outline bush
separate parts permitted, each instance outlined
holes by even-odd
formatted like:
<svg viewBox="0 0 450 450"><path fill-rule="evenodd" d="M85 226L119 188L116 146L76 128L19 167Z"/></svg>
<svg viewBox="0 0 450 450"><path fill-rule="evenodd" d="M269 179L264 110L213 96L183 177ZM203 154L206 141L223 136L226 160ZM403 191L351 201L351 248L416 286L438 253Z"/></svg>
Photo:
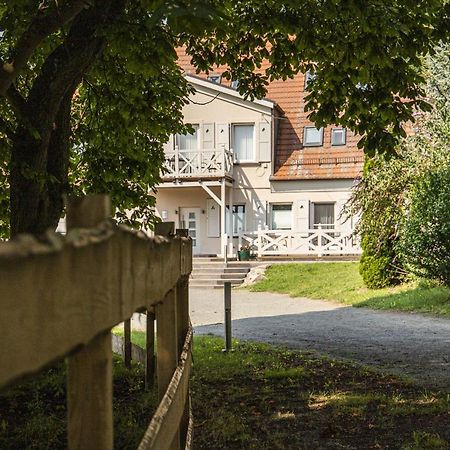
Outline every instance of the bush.
<svg viewBox="0 0 450 450"><path fill-rule="evenodd" d="M450 166L447 165L422 176L412 189L410 195L409 211L402 225L400 236L399 250L405 262L410 270L417 275L429 279L435 279L450 287Z"/></svg>

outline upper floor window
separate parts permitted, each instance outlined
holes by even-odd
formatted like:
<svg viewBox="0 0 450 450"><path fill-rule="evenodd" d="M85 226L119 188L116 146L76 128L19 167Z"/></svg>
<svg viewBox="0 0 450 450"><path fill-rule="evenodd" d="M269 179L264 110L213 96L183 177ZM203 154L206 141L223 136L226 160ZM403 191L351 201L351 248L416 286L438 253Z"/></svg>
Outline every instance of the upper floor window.
<svg viewBox="0 0 450 450"><path fill-rule="evenodd" d="M309 71L308 70L305 74L305 89L307 89L310 82L314 80L316 76L313 72Z"/></svg>
<svg viewBox="0 0 450 450"><path fill-rule="evenodd" d="M212 74L207 76L207 80L217 84L220 84L221 82L221 75L216 74Z"/></svg>
<svg viewBox="0 0 450 450"><path fill-rule="evenodd" d="M303 145L306 146L321 146L323 143L323 128L318 129L313 126L308 126L304 128L304 136Z"/></svg>
<svg viewBox="0 0 450 450"><path fill-rule="evenodd" d="M236 90L238 89L239 85L239 80L232 80L231 83L231 88L235 89Z"/></svg>
<svg viewBox="0 0 450 450"><path fill-rule="evenodd" d="M331 131L331 145L334 146L341 146L346 144L346 129L344 128L333 128Z"/></svg>
<svg viewBox="0 0 450 450"><path fill-rule="evenodd" d="M236 162L255 161L254 136L254 125L247 124L243 125L232 125L232 147L234 155Z"/></svg>
<svg viewBox="0 0 450 450"><path fill-rule="evenodd" d="M195 131L191 134L175 134L175 145L181 150L197 150L199 147L199 141L198 137L199 125L192 125Z"/></svg>
<svg viewBox="0 0 450 450"><path fill-rule="evenodd" d="M292 229L292 204L273 204L271 208L272 224L271 228L274 230L288 230Z"/></svg>

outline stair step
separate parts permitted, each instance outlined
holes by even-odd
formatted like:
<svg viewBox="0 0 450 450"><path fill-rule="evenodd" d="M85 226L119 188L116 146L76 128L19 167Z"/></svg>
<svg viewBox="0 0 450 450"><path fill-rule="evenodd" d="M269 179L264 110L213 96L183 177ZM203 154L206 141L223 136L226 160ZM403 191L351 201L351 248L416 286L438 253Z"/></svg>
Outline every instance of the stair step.
<svg viewBox="0 0 450 450"><path fill-rule="evenodd" d="M207 267L205 268L194 268L192 272L195 273L209 274L211 275L225 273L241 273L246 274L248 273L250 269L248 268L241 267L215 268L211 268Z"/></svg>
<svg viewBox="0 0 450 450"><path fill-rule="evenodd" d="M212 286L216 285L223 286L224 282L229 282L233 285L237 285L242 284L243 280L241 279L219 279L215 280L207 279L194 279L189 282L190 287L207 286Z"/></svg>
<svg viewBox="0 0 450 450"><path fill-rule="evenodd" d="M191 280L207 279L211 280L212 279L216 280L227 279L241 279L241 280L245 279L246 275L246 273L225 273L217 274L213 277L212 278L211 274L205 273L192 273L191 276Z"/></svg>

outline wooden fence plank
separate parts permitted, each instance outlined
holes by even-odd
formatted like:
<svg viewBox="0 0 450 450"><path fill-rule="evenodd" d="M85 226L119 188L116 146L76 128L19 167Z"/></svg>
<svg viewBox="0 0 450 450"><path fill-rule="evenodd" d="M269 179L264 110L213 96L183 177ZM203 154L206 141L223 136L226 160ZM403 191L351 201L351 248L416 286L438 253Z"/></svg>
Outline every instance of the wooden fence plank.
<svg viewBox="0 0 450 450"><path fill-rule="evenodd" d="M171 381L174 372L178 365L179 349L177 330L177 292L174 288L166 296L162 302L156 306L157 332L157 368L158 394L161 401L164 397L167 389ZM168 442L172 442L169 448L174 450L179 448L179 444L178 423L174 435L169 438Z"/></svg>
<svg viewBox="0 0 450 450"><path fill-rule="evenodd" d="M163 398L139 446L138 450L167 450L171 448L170 443L178 428L183 415L185 404L189 402L188 391L192 361L191 357L192 345L192 328L190 328L180 357L180 362L172 377L171 381Z"/></svg>
<svg viewBox="0 0 450 450"><path fill-rule="evenodd" d="M47 253L32 254L36 247L41 251L43 244L31 238L0 245L0 296L2 309L9 314L0 314L0 327L3 331L2 346L10 350L2 355L0 367L0 387L4 386L23 375L37 371L49 363L68 354L80 345L84 345L97 335L128 319L136 310L151 308L175 286L180 276L179 263L181 242L179 238L160 238L142 239L134 234L112 225L102 231L87 231L82 235L78 230L70 230L66 239L51 233ZM58 242L58 250L53 250L53 241ZM123 273L132 273L126 278ZM121 258L129 254L133 257Z"/></svg>

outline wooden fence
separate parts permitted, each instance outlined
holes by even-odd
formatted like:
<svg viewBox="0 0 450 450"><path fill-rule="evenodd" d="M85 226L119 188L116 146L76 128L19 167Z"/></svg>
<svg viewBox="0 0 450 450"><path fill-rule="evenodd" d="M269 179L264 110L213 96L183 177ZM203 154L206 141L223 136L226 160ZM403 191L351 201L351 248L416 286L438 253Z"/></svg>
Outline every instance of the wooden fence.
<svg viewBox="0 0 450 450"><path fill-rule="evenodd" d="M148 312L147 377L152 375L154 318L157 326L157 375L160 404L140 444L139 450L192 448L192 419L189 396L189 379L191 364L192 330L189 324L188 303L188 279L192 266L192 243L183 231L174 236L156 236L152 238L117 225L111 220L109 199L104 195L71 200L67 215L68 232L65 237L49 231L42 240L25 234L0 245L0 328L2 332L2 352L0 358L0 389L9 385L59 359L68 357L68 449L89 449L104 450L113 448L112 383L112 359L111 328L130 318L135 311Z"/></svg>

